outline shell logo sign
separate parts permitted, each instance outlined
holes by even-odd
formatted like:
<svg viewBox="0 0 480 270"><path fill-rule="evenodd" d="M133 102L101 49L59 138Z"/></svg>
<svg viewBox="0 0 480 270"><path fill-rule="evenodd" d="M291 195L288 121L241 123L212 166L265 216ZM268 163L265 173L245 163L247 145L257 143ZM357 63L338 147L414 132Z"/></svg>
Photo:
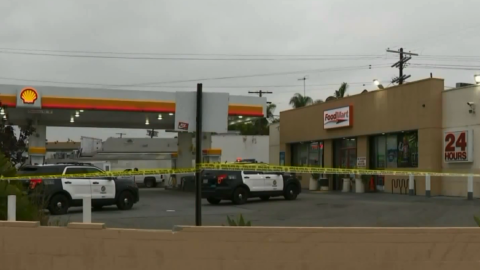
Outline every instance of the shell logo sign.
<svg viewBox="0 0 480 270"><path fill-rule="evenodd" d="M25 88L21 91L20 96L20 98L23 102L25 104L34 104L35 102L38 98L38 92L33 88Z"/></svg>

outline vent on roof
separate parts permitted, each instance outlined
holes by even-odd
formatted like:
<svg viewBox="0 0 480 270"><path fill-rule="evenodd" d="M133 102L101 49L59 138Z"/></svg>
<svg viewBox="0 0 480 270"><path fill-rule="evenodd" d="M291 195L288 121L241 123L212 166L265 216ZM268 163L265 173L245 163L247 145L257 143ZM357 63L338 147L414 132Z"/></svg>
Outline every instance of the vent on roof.
<svg viewBox="0 0 480 270"><path fill-rule="evenodd" d="M456 83L456 86L457 88L462 87L474 85L475 84L467 83Z"/></svg>

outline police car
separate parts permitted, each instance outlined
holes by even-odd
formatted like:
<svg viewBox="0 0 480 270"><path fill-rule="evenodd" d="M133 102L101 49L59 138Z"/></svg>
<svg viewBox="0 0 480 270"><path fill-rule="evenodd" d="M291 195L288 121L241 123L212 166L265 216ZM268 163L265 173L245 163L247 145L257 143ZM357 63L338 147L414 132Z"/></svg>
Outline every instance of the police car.
<svg viewBox="0 0 480 270"><path fill-rule="evenodd" d="M138 188L133 179L118 179L114 177L100 176L102 177L80 177L76 176L72 177L67 176L77 174L106 173L102 170L92 165L81 165L77 164L33 165L29 165L20 167L17 172L17 176L29 176L28 180L23 181L28 190L28 194L34 199L48 209L52 215L56 215L67 214L69 207L75 207L82 206L84 196L91 196L92 200L92 207L95 209L100 209L104 206L115 205L121 210L130 210L139 200L139 193ZM42 179L40 175L59 175L59 178L53 179Z"/></svg>
<svg viewBox="0 0 480 270"><path fill-rule="evenodd" d="M301 186L300 182L293 174L249 171L206 170L202 172L202 198L205 198L211 204L218 204L223 200L229 200L236 204L245 204L249 198L259 198L266 201L273 197L283 197L287 200L295 200L301 191Z"/></svg>

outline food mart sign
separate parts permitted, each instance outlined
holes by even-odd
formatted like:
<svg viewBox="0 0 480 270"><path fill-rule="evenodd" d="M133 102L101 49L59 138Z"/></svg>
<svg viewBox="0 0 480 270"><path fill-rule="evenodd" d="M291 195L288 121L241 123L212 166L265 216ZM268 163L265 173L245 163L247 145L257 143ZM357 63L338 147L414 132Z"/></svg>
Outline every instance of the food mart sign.
<svg viewBox="0 0 480 270"><path fill-rule="evenodd" d="M349 127L353 125L353 116L352 114L353 110L353 106L344 106L346 107L342 107L324 111L324 129L331 129L345 127Z"/></svg>

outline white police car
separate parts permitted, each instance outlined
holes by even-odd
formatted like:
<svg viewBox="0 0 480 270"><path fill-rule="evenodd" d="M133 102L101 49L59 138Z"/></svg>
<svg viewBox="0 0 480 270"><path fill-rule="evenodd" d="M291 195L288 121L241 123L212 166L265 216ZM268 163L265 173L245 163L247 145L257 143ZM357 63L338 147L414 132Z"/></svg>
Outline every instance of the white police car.
<svg viewBox="0 0 480 270"><path fill-rule="evenodd" d="M283 196L286 200L295 200L301 192L301 186L300 182L293 174L283 173L248 171L216 170L206 170L202 172L202 197L212 204L218 204L223 200L229 200L236 204L244 204L250 198L259 198L263 200L267 200L272 197L279 197Z"/></svg>
<svg viewBox="0 0 480 270"><path fill-rule="evenodd" d="M122 179L114 177L102 176L70 176L68 175L91 174L104 174L105 172L95 166L74 164L56 164L54 165L35 166L29 165L20 167L17 172L18 177L26 176L24 182L30 196L36 201L49 210L52 215L67 214L69 207L75 207L82 206L84 197L89 195L92 199L92 207L97 210L104 206L115 205L122 210L130 210L139 200L139 192L136 183L131 179ZM42 175L59 175L58 178L42 178Z"/></svg>

